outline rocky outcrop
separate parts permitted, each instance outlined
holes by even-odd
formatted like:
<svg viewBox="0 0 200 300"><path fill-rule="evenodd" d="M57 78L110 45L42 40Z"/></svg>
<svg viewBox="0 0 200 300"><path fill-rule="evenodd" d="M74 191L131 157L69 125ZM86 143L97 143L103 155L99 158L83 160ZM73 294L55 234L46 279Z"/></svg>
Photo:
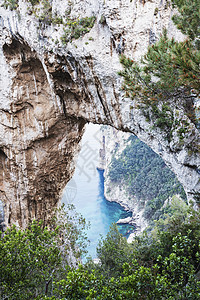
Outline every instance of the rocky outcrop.
<svg viewBox="0 0 200 300"><path fill-rule="evenodd" d="M6 64L9 69L8 76L11 81L10 92L1 103L1 168L0 172L1 180L1 198L5 204L5 218L6 224L16 223L20 226L26 226L28 220L35 218L42 218L46 222L58 200L66 183L70 178L74 168L73 159L78 148L78 144L81 139L85 122L82 118L66 117L62 105L56 99L52 92L51 86L41 62L34 51L21 40L11 39L3 47L3 54L5 58ZM7 78L2 76L3 81L7 82Z"/></svg>
<svg viewBox="0 0 200 300"><path fill-rule="evenodd" d="M147 121L141 111L137 109L137 102L126 98L120 88L122 79L116 74L121 68L119 61L119 54L123 53L132 57L139 58L146 50L149 44L153 43L159 36L164 26L168 28L170 34L179 39L184 38L175 28L171 20L172 10L167 1L161 2L157 0L149 1L109 0L79 0L67 1L53 0L49 8L53 17L57 14L66 18L66 13L75 22L82 17L87 17L95 16L96 20L92 28L88 28L80 38L76 39L70 34L69 25L52 24L52 19L48 19L45 13L36 17L30 2L19 0L17 10L10 10L5 8L5 2L1 0L0 17L0 162L0 192L1 198L5 205L5 224L17 223L24 228L32 218L43 218L46 222L51 216L51 212L58 202L63 188L72 175L74 168L74 160L79 148L78 144L82 136L86 122L110 125L120 130L134 133L157 153L161 155L169 167L173 170L184 187L189 199L199 195L200 188L199 175L200 164L199 143L199 133L196 127L188 118L185 113L184 102L172 103L172 108L177 119L181 122L185 118L189 124L188 129L180 140L178 134L178 128L174 128L172 139L170 143L166 138L166 133L158 128L152 129L152 123ZM40 12L44 10L40 2ZM67 34L69 42L65 41Z"/></svg>
<svg viewBox="0 0 200 300"><path fill-rule="evenodd" d="M104 192L105 198L109 201L113 201L118 203L126 210L132 212L132 216L127 218L118 220L116 224L130 224L130 225L134 224L135 228L134 233L132 233L128 239L131 243L133 236L141 233L148 225L149 221L143 217L145 205L141 203L138 199L129 193L127 187L127 182L121 182L121 184L116 183L111 180L109 174L111 164L113 155L117 159L119 158L123 151L130 143L129 138L131 133L120 132L113 128L107 126L106 130L101 131L105 137L105 148L104 179L105 177L104 184Z"/></svg>

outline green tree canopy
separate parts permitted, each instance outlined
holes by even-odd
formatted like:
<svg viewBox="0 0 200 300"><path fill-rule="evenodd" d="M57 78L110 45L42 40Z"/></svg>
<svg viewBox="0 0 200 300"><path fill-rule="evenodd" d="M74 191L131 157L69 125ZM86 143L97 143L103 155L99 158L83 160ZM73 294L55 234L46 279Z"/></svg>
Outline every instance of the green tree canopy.
<svg viewBox="0 0 200 300"><path fill-rule="evenodd" d="M1 235L0 244L0 298L12 300L21 299L40 299L44 295L48 296L52 295L53 286L53 282L65 277L70 267L75 268L79 261L83 252L85 252L86 244L86 240L85 232L86 224L85 220L74 211L74 207L70 206L66 212L62 206L58 211L57 210L54 218L49 226L44 228L42 222L33 221L28 228L22 230L13 226Z"/></svg>

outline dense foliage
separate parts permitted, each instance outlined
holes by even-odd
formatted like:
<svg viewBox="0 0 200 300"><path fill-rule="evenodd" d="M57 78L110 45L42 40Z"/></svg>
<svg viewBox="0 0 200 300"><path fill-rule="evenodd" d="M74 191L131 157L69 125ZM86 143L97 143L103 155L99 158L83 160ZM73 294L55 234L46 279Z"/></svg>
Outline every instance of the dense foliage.
<svg viewBox="0 0 200 300"><path fill-rule="evenodd" d="M163 160L146 145L135 136L131 136L129 143L117 159L113 156L109 169L108 175L111 181L119 185L122 184L126 187L132 202L136 198L141 206L145 205L145 211L144 213L146 218L157 218L159 215L159 210L162 206L167 198L172 196L175 194L180 194L184 200L186 196L182 187L176 178L174 174L165 164Z"/></svg>
<svg viewBox="0 0 200 300"><path fill-rule="evenodd" d="M67 274L69 268L76 265L82 254L85 251L86 241L84 230L86 226L85 220L75 212L74 208L70 205L69 213L65 212L62 207L58 210L55 217L52 221L48 228L44 228L41 222L33 221L27 229L23 230L17 229L15 225L9 229L1 236L0 243L0 299L7 299L11 300L22 299L42 299L42 295L52 295L53 282L57 281Z"/></svg>
<svg viewBox="0 0 200 300"><path fill-rule="evenodd" d="M118 230L117 224L113 224L110 228L110 230L107 235L105 239L101 239L99 242L97 249L97 255L101 262L101 273L102 273L109 278L112 276L120 276L123 272L123 264L133 259L133 254L127 242L126 238L121 235Z"/></svg>
<svg viewBox="0 0 200 300"><path fill-rule="evenodd" d="M136 237L131 245L124 244L125 254L121 256L122 248L120 254L117 249L119 249L124 242L123 237L118 232L118 239L116 239L116 229L113 227L105 240L100 245L98 252L101 263L99 266L101 273L112 268L112 278L108 278L108 286L107 291L114 294L116 298L105 298L109 299L198 299L200 295L200 283L195 275L200 271L199 256L200 245L199 241L200 229L200 213L187 206L181 199L174 198L171 204L171 211L156 222L153 228L150 232L145 232L143 235ZM126 262L123 266L123 272L119 277L117 268L121 265L121 257L126 256ZM123 243L119 243L120 237L123 241ZM114 249L109 249L112 244ZM104 260L105 255L109 260ZM113 264L110 265L109 257ZM112 258L114 252L114 260Z"/></svg>
<svg viewBox="0 0 200 300"><path fill-rule="evenodd" d="M111 299L116 300L129 299L134 300L147 299L151 300L170 299L195 300L200 298L200 283L197 278L200 270L200 213L188 207L182 202L176 200L173 206L174 212L165 219L160 219L153 231L145 233L141 236L136 237L132 244L128 244L126 240L118 231L116 225L112 226L106 238L99 243L98 252L99 263L95 264L91 261L84 265L76 267L70 266L65 256L58 245L62 239L58 227L53 231L43 227L34 221L28 230L18 230L14 227L8 230L0 239L0 299L47 299L51 300L62 299L84 299L91 300L97 299L106 300Z"/></svg>
<svg viewBox="0 0 200 300"><path fill-rule="evenodd" d="M195 48L199 50L200 50L200 2L197 0L173 0L172 2L174 6L178 8L179 14L173 16L172 18L174 22L177 26L182 32L182 33L187 35L194 44Z"/></svg>

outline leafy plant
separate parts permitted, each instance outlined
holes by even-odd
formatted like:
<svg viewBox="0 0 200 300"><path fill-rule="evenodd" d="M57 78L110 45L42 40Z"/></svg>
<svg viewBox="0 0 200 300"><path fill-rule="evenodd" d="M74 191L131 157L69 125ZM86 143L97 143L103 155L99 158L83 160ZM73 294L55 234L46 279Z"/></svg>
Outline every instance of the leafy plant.
<svg viewBox="0 0 200 300"><path fill-rule="evenodd" d="M1 236L0 243L0 298L13 300L18 299L42 299L43 296L52 296L53 281L57 281L66 275L70 267L74 267L85 250L86 240L84 232L86 225L85 220L74 212L74 208L70 206L67 213L61 207L57 212L48 229L43 227L42 222L33 221L27 229L23 230L18 229L14 225Z"/></svg>
<svg viewBox="0 0 200 300"><path fill-rule="evenodd" d="M97 256L100 260L101 261L101 265L100 270L104 273L104 277L105 275L109 277L112 276L120 276L123 271L123 265L127 260L130 261L132 260L131 257L133 258L131 249L128 244L126 238L123 237L119 232L116 224L114 222L110 227L110 229L105 239L102 238L99 242L99 243L97 247Z"/></svg>
<svg viewBox="0 0 200 300"><path fill-rule="evenodd" d="M65 24L66 28L64 30L64 34L61 38L62 43L65 44L71 41L73 40L71 39L77 39L89 32L94 25L96 18L97 17L93 16L91 17L87 17L79 19L75 19L68 17L67 16L67 20Z"/></svg>

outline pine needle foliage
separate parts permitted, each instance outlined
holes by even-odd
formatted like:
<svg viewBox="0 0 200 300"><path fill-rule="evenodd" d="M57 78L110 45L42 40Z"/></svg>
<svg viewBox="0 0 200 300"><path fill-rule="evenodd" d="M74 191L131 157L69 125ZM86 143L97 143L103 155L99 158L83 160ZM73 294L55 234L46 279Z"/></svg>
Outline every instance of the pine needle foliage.
<svg viewBox="0 0 200 300"><path fill-rule="evenodd" d="M172 17L172 18L178 29L179 29L185 34L194 42L195 46L199 51L200 49L200 1L198 0L173 0L173 5L177 7L179 12L180 13L176 15Z"/></svg>
<svg viewBox="0 0 200 300"><path fill-rule="evenodd" d="M177 27L181 29L183 33L188 34L188 38L181 42L168 38L166 28L163 33L158 42L148 48L146 55L141 59L140 63L130 59L123 55L120 60L125 70L118 72L124 79L122 88L125 92L125 96L133 99L137 99L139 104L139 108L143 108L152 107L152 112L157 111L156 107L160 104L174 102L182 100L182 103L186 104L187 109L186 113L193 123L196 123L194 107L194 100L200 95L200 72L199 68L200 62L200 52L198 44L199 38L199 27L200 25L198 12L200 5L198 0L174 0L172 3L178 7L180 15L174 16L173 20ZM196 2L196 9L192 9ZM192 22L188 21L192 18ZM162 109L160 111L162 115Z"/></svg>
<svg viewBox="0 0 200 300"><path fill-rule="evenodd" d="M200 73L199 69L200 59L200 51L196 50L192 44L191 41L187 40L183 42L177 42L173 39L168 39L166 29L160 39L156 44L149 47L147 54L141 60L141 66L137 63L129 58L122 56L120 60L125 69L118 73L125 78L123 88L127 93L128 97L133 98L137 95L144 100L153 100L151 101L167 100L171 98L178 98L182 97L187 98L199 96L200 90Z"/></svg>

